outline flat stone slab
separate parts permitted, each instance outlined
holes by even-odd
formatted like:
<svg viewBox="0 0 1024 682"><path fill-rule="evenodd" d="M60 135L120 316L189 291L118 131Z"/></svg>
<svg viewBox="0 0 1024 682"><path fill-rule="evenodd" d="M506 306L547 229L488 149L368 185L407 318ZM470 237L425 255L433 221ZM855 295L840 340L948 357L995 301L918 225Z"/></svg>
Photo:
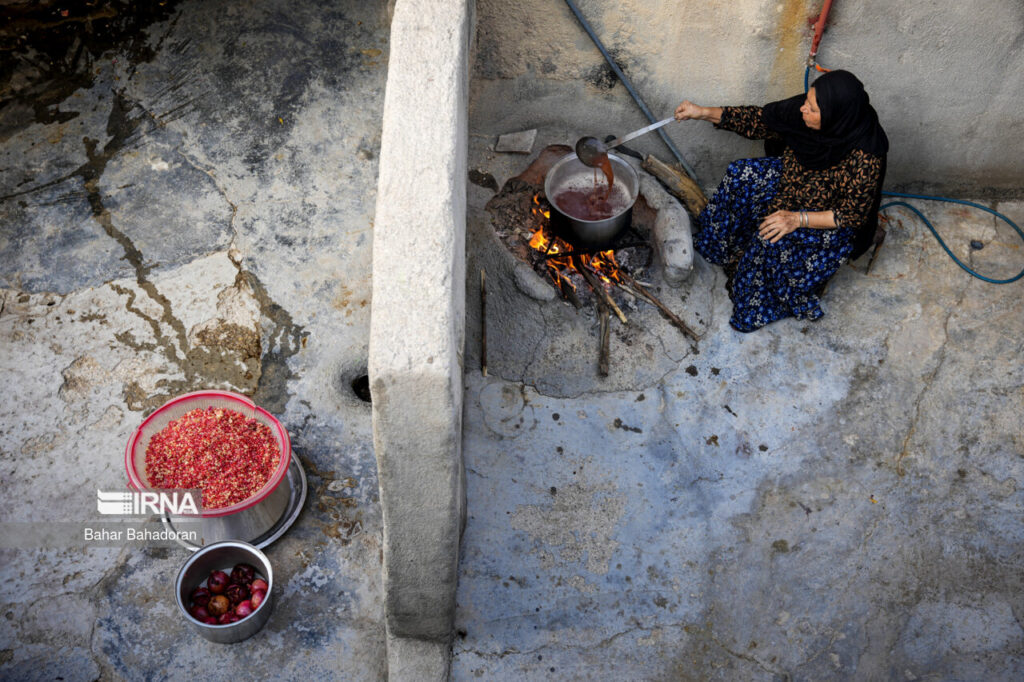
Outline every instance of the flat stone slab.
<svg viewBox="0 0 1024 682"><path fill-rule="evenodd" d="M537 133L536 129L504 134L499 137L495 146L495 151L500 152L508 152L513 153L528 154L532 152Z"/></svg>

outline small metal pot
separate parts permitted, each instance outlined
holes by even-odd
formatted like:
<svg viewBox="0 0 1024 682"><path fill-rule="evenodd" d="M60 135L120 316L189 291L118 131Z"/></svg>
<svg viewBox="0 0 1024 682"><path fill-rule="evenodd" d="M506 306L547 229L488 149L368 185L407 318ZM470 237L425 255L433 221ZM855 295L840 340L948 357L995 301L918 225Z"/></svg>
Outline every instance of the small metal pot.
<svg viewBox="0 0 1024 682"><path fill-rule="evenodd" d="M614 187L623 187L627 196L627 206L619 213L604 220L585 220L566 214L555 202L554 198L559 192L569 188L593 188L594 169L583 164L574 152L557 161L546 174L544 186L545 194L554 211L551 218L561 236L576 246L594 248L605 246L630 224L633 206L639 193L639 177L630 164L616 155L608 154L615 180Z"/></svg>
<svg viewBox="0 0 1024 682"><path fill-rule="evenodd" d="M226 541L205 546L194 553L180 570L175 583L175 598L179 610L191 628L210 641L218 643L234 643L249 638L264 626L270 615L275 592L272 567L267 557L257 548L244 542ZM268 585L265 599L252 614L234 623L223 625L208 625L193 618L188 611L191 592L205 581L213 570L226 570L229 574L232 567L239 563L247 563L255 567L257 572L265 578Z"/></svg>

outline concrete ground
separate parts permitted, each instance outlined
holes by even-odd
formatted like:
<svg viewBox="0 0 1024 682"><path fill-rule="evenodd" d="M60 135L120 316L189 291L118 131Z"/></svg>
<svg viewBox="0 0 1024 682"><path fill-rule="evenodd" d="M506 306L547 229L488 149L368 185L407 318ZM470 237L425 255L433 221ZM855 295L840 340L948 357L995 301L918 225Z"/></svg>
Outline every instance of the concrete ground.
<svg viewBox="0 0 1024 682"><path fill-rule="evenodd" d="M321 677L378 680L387 674L380 572L380 518L369 406L354 395L350 383L366 373L372 232L381 113L389 47L386 4L300 2L146 2L131 15L50 2L2 27L5 84L0 119L0 368L6 398L0 406L0 514L6 533L17 526L97 523L96 489L124 489L124 444L143 416L171 396L202 388L226 388L248 393L284 423L309 479L309 498L295 526L268 550L281 589L267 628L243 644L213 645L187 630L171 599L173 580L189 553L179 548L67 546L0 551L0 677L7 679L228 679Z"/></svg>
<svg viewBox="0 0 1024 682"><path fill-rule="evenodd" d="M479 289L469 276L464 446L468 502L451 679L824 680L1012 680L1024 676L1024 527L1021 523L1024 471L1024 324L1023 281L997 286L969 277L946 256L924 226L903 209L892 209L889 236L867 276L867 257L842 269L825 293L826 317L814 324L788 319L746 336L727 325L731 308L720 269L699 259L692 279L679 290L661 289L663 301L705 332L696 355L673 329L638 311L625 329L612 319L612 373L604 380L597 378L597 329L593 314L558 300L540 303L501 283L486 203L492 190L470 186L469 274L488 267L488 378L479 373ZM959 257L990 277L1008 278L1024 267L1024 242L1004 223L954 205L921 205ZM497 134L530 127L518 112L503 116L476 99L470 168L493 174L499 185L526 166L528 157L491 152ZM544 122L534 150L590 132ZM1024 225L1024 202L999 202L992 206ZM571 344L550 337L567 329L579 337Z"/></svg>
<svg viewBox="0 0 1024 682"><path fill-rule="evenodd" d="M596 379L596 344L590 312L524 298L492 277L505 326L490 338L491 377L479 377L478 292L469 276L464 447L468 493L452 679L1019 679L1024 671L1021 508L1024 461L1021 282L997 287L972 279L952 264L922 225L900 212L869 276L863 261L843 269L825 295L826 318L813 324L787 320L748 336L731 331L721 272L699 261L690 283L661 297L705 333L696 354L649 310L629 315L637 329L613 328L613 386ZM97 521L94 490L124 486L123 446L143 415L171 396L209 386L246 391L284 422L310 479L309 500L295 527L267 550L283 587L267 628L241 645L213 646L188 631L173 609L170 585L188 553L178 549L67 547L0 549L0 676L6 679L344 678L383 679L386 665L380 571L381 523L368 407L350 389L365 369L376 154L388 50L384 3L210 3L153 3L152 15L93 21L86 39L20 44L0 115L0 373L8 396L0 407L0 519L5 528ZM1024 263L1021 241L1003 224L956 207L927 208L956 253L987 274L1014 275ZM496 134L540 125L538 145L573 141L581 131L556 124L577 110L557 99L536 100L552 115L543 121L522 106L505 118L475 112L469 167L492 173L500 183L526 165L527 157L490 153ZM482 207L491 191L470 184L469 274L494 255ZM531 353L515 350L517 325L539 321ZM61 31L84 25L55 6L45 22ZM1002 202L995 207L1024 223L1024 203Z"/></svg>

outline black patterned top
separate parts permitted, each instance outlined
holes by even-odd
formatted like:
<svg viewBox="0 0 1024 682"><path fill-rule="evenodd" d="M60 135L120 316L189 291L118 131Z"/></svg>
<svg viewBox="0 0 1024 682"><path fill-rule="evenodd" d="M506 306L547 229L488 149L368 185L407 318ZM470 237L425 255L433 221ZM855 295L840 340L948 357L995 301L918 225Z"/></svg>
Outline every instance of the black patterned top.
<svg viewBox="0 0 1024 682"><path fill-rule="evenodd" d="M857 149L852 150L841 162L829 168L818 170L807 169L798 162L792 150L786 147L782 155L783 169L778 193L769 206L768 213L781 210L833 211L837 227L849 227L857 231L872 217L872 208L878 195L883 164L882 158ZM761 106L724 106L721 120L715 127L731 131L751 139L782 140L779 136L764 125Z"/></svg>

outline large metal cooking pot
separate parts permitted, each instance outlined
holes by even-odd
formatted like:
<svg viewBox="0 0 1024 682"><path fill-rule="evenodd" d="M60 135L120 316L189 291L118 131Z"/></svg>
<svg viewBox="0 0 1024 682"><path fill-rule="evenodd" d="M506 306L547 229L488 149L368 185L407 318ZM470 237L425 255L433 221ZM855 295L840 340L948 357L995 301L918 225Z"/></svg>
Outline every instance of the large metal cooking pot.
<svg viewBox="0 0 1024 682"><path fill-rule="evenodd" d="M557 205L555 198L559 193L568 189L588 190L594 187L594 169L583 164L574 153L570 153L555 163L547 173L544 185L545 194L554 211L552 215L553 223L563 238L578 246L594 248L605 246L630 224L633 206L638 195L639 179L635 170L624 159L608 153L614 176L613 192L625 192L625 208L615 215L601 220L586 220L567 214Z"/></svg>

